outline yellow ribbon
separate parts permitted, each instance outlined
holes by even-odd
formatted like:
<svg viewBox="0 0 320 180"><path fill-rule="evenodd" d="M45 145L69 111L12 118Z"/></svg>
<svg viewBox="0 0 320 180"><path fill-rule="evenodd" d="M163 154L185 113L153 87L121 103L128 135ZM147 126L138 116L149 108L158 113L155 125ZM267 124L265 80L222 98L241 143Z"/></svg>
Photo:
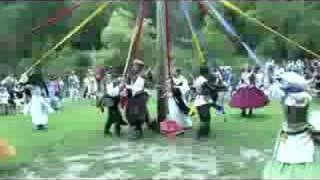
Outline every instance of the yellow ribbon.
<svg viewBox="0 0 320 180"><path fill-rule="evenodd" d="M104 2L91 14L85 19L77 26L72 30L63 38L51 49L45 53L32 65L30 67L24 74L26 75L28 73L36 66L41 63L41 61L45 59L49 56L58 48L75 34L82 28L90 21L99 14L108 6L109 2Z"/></svg>
<svg viewBox="0 0 320 180"><path fill-rule="evenodd" d="M197 37L195 33L193 32L192 33L192 41L198 53L198 55L200 59L201 64L204 64L205 62L205 60L203 52L201 48L201 46ZM191 31L194 31L192 30L191 28Z"/></svg>
<svg viewBox="0 0 320 180"><path fill-rule="evenodd" d="M250 20L258 24L267 30L278 36L287 41L287 42L296 46L308 53L318 58L320 58L320 55L306 48L297 42L294 41L285 36L273 29L269 27L257 19L248 15L239 8L230 2L229 2L225 0L220 0L221 3L226 7L230 9L243 16L244 16Z"/></svg>

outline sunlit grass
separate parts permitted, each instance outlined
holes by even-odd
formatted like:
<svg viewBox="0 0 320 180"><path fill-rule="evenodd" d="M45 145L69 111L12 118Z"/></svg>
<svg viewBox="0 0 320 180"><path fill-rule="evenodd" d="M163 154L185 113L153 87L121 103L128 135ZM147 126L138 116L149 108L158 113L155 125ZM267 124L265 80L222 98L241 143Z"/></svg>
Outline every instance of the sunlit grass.
<svg viewBox="0 0 320 180"><path fill-rule="evenodd" d="M28 165L37 155L55 151L60 155L68 153L72 153L72 149L84 148L110 142L118 139L107 138L103 138L103 127L105 120L105 115L99 113L95 107L88 104L88 102L81 101L71 106L70 102L65 103L64 111L51 115L49 119L49 131L45 132L33 132L31 128L31 119L22 115L12 116L4 116L0 117L0 138L7 138L10 144L16 147L17 151L17 156L4 162L0 163L0 169L3 172L10 170L14 170L20 167L20 165ZM272 148L276 134L279 128L279 124L282 117L281 113L282 109L278 102L272 102L269 106L254 111L254 117L250 118L241 118L239 110L226 107L228 121L224 122L222 116L216 116L213 110L212 124L211 122L213 135L206 146L216 148L216 146L225 148L225 153L230 153L237 154L240 147L246 147L263 150ZM163 143L167 140L158 135L148 132L149 137L144 140L146 142L156 142ZM254 177L262 166L255 168L255 164L250 168L246 173ZM155 100L151 99L149 106L152 116L155 116L156 108ZM314 102L313 108L320 109L319 104ZM183 137L193 136L194 130L188 135ZM223 153L220 157L223 158ZM246 135L239 135L244 133Z"/></svg>

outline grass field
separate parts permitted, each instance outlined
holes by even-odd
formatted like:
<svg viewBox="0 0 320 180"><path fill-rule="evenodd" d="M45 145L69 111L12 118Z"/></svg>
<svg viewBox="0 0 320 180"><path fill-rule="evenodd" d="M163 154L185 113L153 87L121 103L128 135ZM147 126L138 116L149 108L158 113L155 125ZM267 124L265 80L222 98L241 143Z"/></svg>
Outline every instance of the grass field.
<svg viewBox="0 0 320 180"><path fill-rule="evenodd" d="M17 150L17 156L0 163L0 178L9 177L40 178L57 177L67 178L76 177L84 177L123 178L127 177L140 178L171 178L184 176L188 178L238 177L245 178L259 178L265 162L271 157L274 140L278 131L281 118L281 108L277 102L273 102L265 108L256 110L253 118L247 119L241 118L239 110L227 108L227 123L220 117L213 116L212 121L212 136L208 142L195 143L192 139L195 131L191 130L184 135L177 138L175 143L170 142L165 138L150 131L146 132L145 139L135 142L128 142L125 128L121 138L103 138L104 115L98 113L96 109L87 102L82 101L72 105L70 101L65 103L63 111L49 116L49 132L32 132L30 117L20 116L0 117L0 138L7 138L10 144L15 146ZM319 102L317 99L313 105L313 110L320 110ZM150 101L149 106L151 110L155 109L155 101ZM151 112L155 116L155 111Z"/></svg>

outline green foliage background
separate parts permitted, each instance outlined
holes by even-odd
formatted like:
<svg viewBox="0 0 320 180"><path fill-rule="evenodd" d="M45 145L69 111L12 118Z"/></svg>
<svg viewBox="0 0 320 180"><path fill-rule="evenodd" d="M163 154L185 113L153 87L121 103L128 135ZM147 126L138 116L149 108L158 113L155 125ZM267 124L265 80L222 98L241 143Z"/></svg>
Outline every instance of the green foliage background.
<svg viewBox="0 0 320 180"><path fill-rule="evenodd" d="M45 22L47 18L54 15L58 9L72 6L71 1L44 2L38 1L1 1L0 6L0 48L1 56L0 61L1 67L10 67L1 69L2 74L11 71L19 73L25 69L35 59L51 47L69 31L98 7L98 2L90 1L84 1L78 9L54 25L46 27L32 34L31 30L35 25ZM123 66L127 56L131 36L134 28L138 4L137 2L122 2L113 2L112 11L108 10L96 18L69 42L43 63L42 67L51 73L58 73L89 66ZM257 18L274 29L302 44L315 52L319 52L320 44L319 36L320 16L320 2L312 1L293 1L289 2L261 1L254 1L250 2L233 2L247 13ZM226 20L232 24L243 39L251 45L261 59L274 58L278 61L285 59L314 58L266 31L262 28L218 4L219 11L224 14ZM210 51L215 55L218 65L230 65L236 68L251 62L245 53L225 35L223 30L216 20L209 17L202 23L195 2L190 11L194 22L201 28ZM169 4L170 12L170 27L173 55L176 64L191 73L193 63L197 58L191 43L191 34L177 2L171 0ZM141 45L143 50L143 57L147 65L155 65L158 56L156 48L157 43L155 30L156 22L155 3L150 1L147 5L147 18L143 33Z"/></svg>

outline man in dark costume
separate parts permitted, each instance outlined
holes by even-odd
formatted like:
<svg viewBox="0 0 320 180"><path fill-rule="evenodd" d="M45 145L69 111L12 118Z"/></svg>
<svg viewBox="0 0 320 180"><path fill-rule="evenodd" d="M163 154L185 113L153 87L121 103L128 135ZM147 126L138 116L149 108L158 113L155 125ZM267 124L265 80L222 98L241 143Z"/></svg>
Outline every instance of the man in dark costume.
<svg viewBox="0 0 320 180"><path fill-rule="evenodd" d="M210 107L211 107L213 102L211 97L211 92L208 81L208 77L209 71L207 67L204 66L200 68L200 74L194 81L193 86L196 92L196 95L194 101L194 105L197 109L199 115L200 121L200 126L198 130L195 138L198 140L204 137L208 138L210 134L210 124L211 120Z"/></svg>
<svg viewBox="0 0 320 180"><path fill-rule="evenodd" d="M120 137L121 125L126 125L126 122L123 121L118 105L120 100L120 90L119 81L113 81L112 78L111 74L108 74L107 76L106 93L102 96L97 105L101 110L103 113L104 111L104 106L108 107L108 111L107 120L105 124L104 133L105 136L111 135L110 130L112 124L115 124L114 128L115 130L115 134Z"/></svg>
<svg viewBox="0 0 320 180"><path fill-rule="evenodd" d="M133 62L133 72L129 77L129 83L125 85L126 89L127 89L128 103L126 109L126 116L128 121L130 125L130 132L129 134L130 138L134 139L138 139L143 137L143 124L148 121L148 115L146 103L148 96L148 95L144 90L145 82L145 78L143 74L144 72L144 64L141 60L135 59Z"/></svg>

